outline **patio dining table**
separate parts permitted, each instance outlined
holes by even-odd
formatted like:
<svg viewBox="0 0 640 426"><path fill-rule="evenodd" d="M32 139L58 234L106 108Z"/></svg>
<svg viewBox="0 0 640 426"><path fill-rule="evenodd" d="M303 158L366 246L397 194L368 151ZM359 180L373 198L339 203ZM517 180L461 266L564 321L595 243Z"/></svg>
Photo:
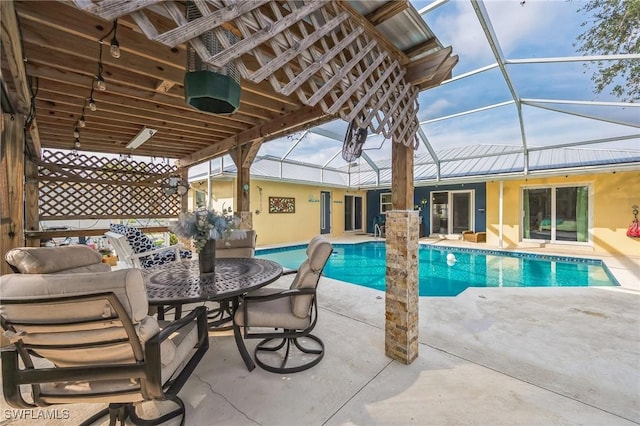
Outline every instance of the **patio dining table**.
<svg viewBox="0 0 640 426"><path fill-rule="evenodd" d="M142 271L147 291L148 300L150 305L161 306L171 305L178 306L188 303L214 301L224 304L231 304L233 314L239 305L239 297L248 292L264 286L278 279L282 275L283 269L281 265L276 262L265 259L249 258L217 258L215 264L215 271L211 273L200 273L197 260L185 260L172 262L144 269ZM255 365L245 346L240 329L234 323L233 328L235 340L243 360L250 371L254 369Z"/></svg>

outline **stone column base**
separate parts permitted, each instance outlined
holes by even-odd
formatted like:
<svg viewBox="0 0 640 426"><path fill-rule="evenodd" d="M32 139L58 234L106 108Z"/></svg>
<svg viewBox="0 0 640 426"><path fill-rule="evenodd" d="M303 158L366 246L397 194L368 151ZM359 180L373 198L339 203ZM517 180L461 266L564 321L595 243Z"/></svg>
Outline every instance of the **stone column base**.
<svg viewBox="0 0 640 426"><path fill-rule="evenodd" d="M385 355L408 365L418 357L418 261L419 217L418 212L413 210L395 210L386 212L386 287L385 310Z"/></svg>

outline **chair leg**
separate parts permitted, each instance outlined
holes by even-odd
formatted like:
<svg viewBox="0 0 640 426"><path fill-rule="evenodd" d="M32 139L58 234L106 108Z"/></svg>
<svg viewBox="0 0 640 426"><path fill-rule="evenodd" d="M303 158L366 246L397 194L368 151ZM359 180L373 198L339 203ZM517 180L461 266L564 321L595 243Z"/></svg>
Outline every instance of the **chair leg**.
<svg viewBox="0 0 640 426"><path fill-rule="evenodd" d="M300 338L283 338L274 346L269 344L279 339L269 338L260 341L257 345L254 353L255 363L265 370L273 373L284 374L294 373L306 370L318 364L324 356L324 344L319 338L313 335L307 335L302 338L307 338L316 342L319 347L318 349L305 347L297 340ZM290 367L285 366L290 359L291 347L292 342L297 349L301 352L307 354L316 355L310 361L303 364ZM286 345L285 353L281 357L281 361L279 366L275 366L267 363L263 356L261 360L261 355L268 353L272 353L280 351Z"/></svg>
<svg viewBox="0 0 640 426"><path fill-rule="evenodd" d="M121 426L124 426L127 419L130 419L133 424L139 426L156 426L178 416L182 416L180 425L184 426L186 412L184 403L178 396L166 399L175 403L179 407L155 419L143 419L136 414L134 405L130 403L125 404L113 403L106 408L100 411L79 425L82 426L91 426L103 417L109 415L109 426L115 426L118 420Z"/></svg>
<svg viewBox="0 0 640 426"><path fill-rule="evenodd" d="M212 308L207 311L209 323L208 323L210 331L226 331L231 329L233 327L231 323L233 319L232 310L231 304L229 300L221 300L217 308Z"/></svg>
<svg viewBox="0 0 640 426"><path fill-rule="evenodd" d="M184 426L186 412L184 402L177 396L166 399L175 403L179 407L155 419L145 419L141 418L136 414L134 405L130 405L128 408L128 416L135 425L140 426L155 426L166 422L178 416L182 416L180 426Z"/></svg>

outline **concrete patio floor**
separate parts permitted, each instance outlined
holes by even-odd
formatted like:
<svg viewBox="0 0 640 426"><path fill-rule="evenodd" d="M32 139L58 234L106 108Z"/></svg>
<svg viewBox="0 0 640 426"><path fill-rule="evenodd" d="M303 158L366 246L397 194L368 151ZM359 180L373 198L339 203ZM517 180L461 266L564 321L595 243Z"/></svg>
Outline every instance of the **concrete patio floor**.
<svg viewBox="0 0 640 426"><path fill-rule="evenodd" d="M322 277L319 289L319 320L315 332L325 343L326 355L320 364L307 371L290 375L272 374L258 368L248 373L229 333L212 333L210 349L180 394L187 406L186 425L549 425L553 424L620 425L640 424L640 292L633 288L640 272L636 258L630 268L623 259L620 272L628 274L629 286L603 288L471 288L454 298L421 297L420 302L419 358L408 366L384 356L384 293ZM9 420L5 411L0 425L77 424L98 409L99 405L64 406L69 410L69 420ZM247 346L251 352L257 341L248 339Z"/></svg>

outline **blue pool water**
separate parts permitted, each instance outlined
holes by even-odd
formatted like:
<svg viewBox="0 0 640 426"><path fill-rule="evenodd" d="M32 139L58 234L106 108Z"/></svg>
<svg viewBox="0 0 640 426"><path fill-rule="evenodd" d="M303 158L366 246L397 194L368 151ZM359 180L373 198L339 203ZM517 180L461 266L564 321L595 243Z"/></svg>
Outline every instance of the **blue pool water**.
<svg viewBox="0 0 640 426"><path fill-rule="evenodd" d="M600 260L508 252L445 248L421 245L419 252L419 296L455 296L469 287L533 287L566 286L612 286L619 285ZM334 244L334 251L324 270L324 276L384 291L385 287L385 259L386 251L384 242L368 242L356 244ZM257 250L256 257L267 258L278 262L287 268L296 269L306 258L306 245L281 248ZM456 262L447 261L447 254L454 254Z"/></svg>

